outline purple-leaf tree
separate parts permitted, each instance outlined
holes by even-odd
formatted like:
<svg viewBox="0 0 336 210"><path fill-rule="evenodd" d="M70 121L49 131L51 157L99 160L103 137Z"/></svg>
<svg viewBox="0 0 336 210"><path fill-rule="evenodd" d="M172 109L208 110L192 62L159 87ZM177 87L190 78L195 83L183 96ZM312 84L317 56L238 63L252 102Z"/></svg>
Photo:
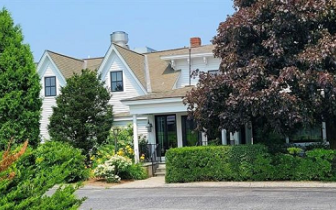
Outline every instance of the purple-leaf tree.
<svg viewBox="0 0 336 210"><path fill-rule="evenodd" d="M328 139L336 149L336 130L335 125L336 109L336 0L234 0L236 12L224 22L220 23L217 33L213 40L215 56L221 58L220 73L216 76L204 73L200 73L200 81L194 89L188 93L184 100L188 107L189 112L197 122L199 130L207 131L210 126L215 126L219 129L226 129L230 132L238 131L244 124L262 122L262 129L278 133L284 136L288 136L302 126L318 124L323 122L327 123Z"/></svg>

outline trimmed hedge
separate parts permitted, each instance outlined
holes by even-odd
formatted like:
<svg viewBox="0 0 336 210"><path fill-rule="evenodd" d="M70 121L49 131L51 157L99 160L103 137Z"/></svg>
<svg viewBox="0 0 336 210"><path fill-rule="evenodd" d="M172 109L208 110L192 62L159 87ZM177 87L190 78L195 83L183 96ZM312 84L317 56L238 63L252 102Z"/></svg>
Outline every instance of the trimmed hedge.
<svg viewBox="0 0 336 210"><path fill-rule="evenodd" d="M177 148L168 150L166 154L166 183L184 182L205 181L246 181L289 180L323 180L325 181L336 180L336 172L333 163L336 156L336 152L332 150L318 149L307 152L305 157L300 157L288 154L280 154L272 155L268 153L266 147L262 145L239 145L235 146L214 146Z"/></svg>

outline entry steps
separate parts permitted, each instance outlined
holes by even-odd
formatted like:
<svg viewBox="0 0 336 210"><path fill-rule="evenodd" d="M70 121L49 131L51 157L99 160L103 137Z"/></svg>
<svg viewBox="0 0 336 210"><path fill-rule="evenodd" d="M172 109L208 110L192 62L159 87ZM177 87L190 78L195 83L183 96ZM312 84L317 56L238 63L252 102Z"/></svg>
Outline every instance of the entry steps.
<svg viewBox="0 0 336 210"><path fill-rule="evenodd" d="M160 163L159 162L158 167L155 172L155 176L165 176L166 172L166 164L164 163Z"/></svg>

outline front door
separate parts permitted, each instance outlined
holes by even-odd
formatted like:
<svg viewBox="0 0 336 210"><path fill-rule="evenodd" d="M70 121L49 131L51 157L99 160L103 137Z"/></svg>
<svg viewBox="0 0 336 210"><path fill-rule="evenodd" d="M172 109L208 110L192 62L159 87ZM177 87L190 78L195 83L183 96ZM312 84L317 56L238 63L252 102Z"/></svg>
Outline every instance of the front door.
<svg viewBox="0 0 336 210"><path fill-rule="evenodd" d="M163 116L157 116L155 117L156 129L156 138L157 144L160 144L161 156L165 156L166 151L171 148L176 148L177 146L176 116L174 115L165 115Z"/></svg>

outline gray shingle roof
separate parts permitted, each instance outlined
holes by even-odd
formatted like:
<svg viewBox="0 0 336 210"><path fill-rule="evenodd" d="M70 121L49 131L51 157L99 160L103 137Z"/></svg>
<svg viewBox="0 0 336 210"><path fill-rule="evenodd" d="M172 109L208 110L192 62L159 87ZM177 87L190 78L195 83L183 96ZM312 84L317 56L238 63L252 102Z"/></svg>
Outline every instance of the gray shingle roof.
<svg viewBox="0 0 336 210"><path fill-rule="evenodd" d="M175 71L167 61L161 59L162 56L185 55L189 53L189 48L182 48L159 51L141 54L114 44L115 47L133 72L142 85L146 88L145 56L147 56L149 76L151 85L152 93L148 95L137 97L128 100L142 100L177 97L183 97L187 91L191 89L191 87L187 87L173 90L174 85L179 77L180 71ZM95 70L99 68L104 57L84 59L79 59L71 57L50 51L47 51L50 56L65 78L69 78L75 73L80 74L82 69L86 67L87 69ZM204 53L208 53L213 51L215 45L205 45L191 49L193 54Z"/></svg>
<svg viewBox="0 0 336 210"><path fill-rule="evenodd" d="M71 77L74 73L79 74L80 74L82 69L86 68L91 70L95 70L98 69L103 59L103 57L95 58L83 59L79 59L64 55L48 50L47 51L48 53L51 58L57 67L61 72L62 74L66 79Z"/></svg>
<svg viewBox="0 0 336 210"><path fill-rule="evenodd" d="M82 69L83 69L84 63L84 61L79 59L74 58L57 53L53 52L48 50L49 51L47 51L53 61L62 74L66 79L71 77L74 73L80 74Z"/></svg>
<svg viewBox="0 0 336 210"><path fill-rule="evenodd" d="M103 57L99 57L97 58L93 58L85 59L83 60L87 62L86 67L87 69L94 70L98 70L100 66L103 59Z"/></svg>
<svg viewBox="0 0 336 210"><path fill-rule="evenodd" d="M123 58L129 67L133 72L137 78L146 90L146 83L145 68L144 70L145 65L144 55L137 53L128 49L122 47L118 45L114 44L115 47Z"/></svg>
<svg viewBox="0 0 336 210"><path fill-rule="evenodd" d="M140 96L124 100L122 101L129 101L146 100L158 99L169 98L183 98L186 94L187 92L191 90L194 86L187 86L187 87L170 90L161 92L151 93L147 95Z"/></svg>

